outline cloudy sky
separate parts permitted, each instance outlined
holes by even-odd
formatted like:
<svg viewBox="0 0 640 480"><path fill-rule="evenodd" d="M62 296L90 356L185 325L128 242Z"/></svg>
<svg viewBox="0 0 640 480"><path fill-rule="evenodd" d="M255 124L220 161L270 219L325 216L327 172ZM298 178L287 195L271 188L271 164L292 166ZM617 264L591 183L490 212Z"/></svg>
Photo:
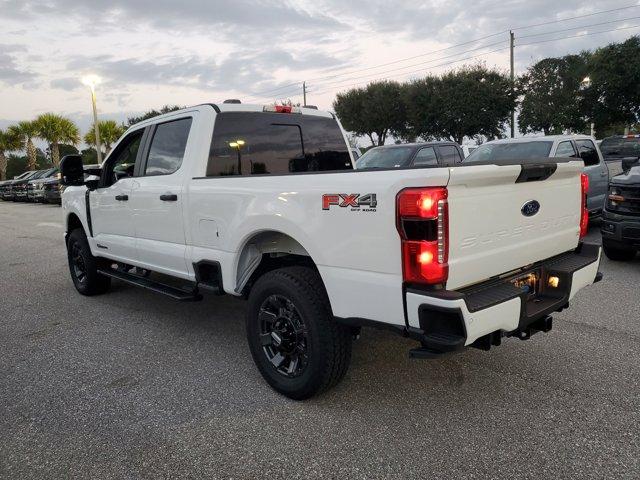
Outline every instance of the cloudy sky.
<svg viewBox="0 0 640 480"><path fill-rule="evenodd" d="M287 98L301 102L302 80L308 81L308 102L329 109L336 92L380 78L403 80L480 61L507 70L509 65L508 29L516 29L516 70L521 71L540 58L590 49L640 33L640 7L627 8L639 0L434 0L299 0L0 0L0 127L50 110L71 117L85 132L90 122L90 100L88 91L79 81L84 74L95 73L104 79L97 92L101 118L125 119L127 115L168 104L188 105L234 98L261 103ZM582 34L617 29L592 36ZM618 10L596 15L592 13L614 9Z"/></svg>

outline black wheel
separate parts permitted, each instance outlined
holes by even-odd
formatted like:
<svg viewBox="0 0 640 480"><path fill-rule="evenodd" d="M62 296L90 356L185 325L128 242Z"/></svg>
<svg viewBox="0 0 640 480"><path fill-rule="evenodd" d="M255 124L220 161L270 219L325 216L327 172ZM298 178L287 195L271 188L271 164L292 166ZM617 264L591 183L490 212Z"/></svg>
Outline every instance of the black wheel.
<svg viewBox="0 0 640 480"><path fill-rule="evenodd" d="M603 249L605 254L610 260L619 261L629 261L633 260L636 254L636 250L632 248L627 248L615 246L612 245L607 242L603 242Z"/></svg>
<svg viewBox="0 0 640 480"><path fill-rule="evenodd" d="M259 278L250 293L247 317L247 334L249 346L254 360L263 377L277 391L293 399L307 399L332 387L344 377L350 361L352 336L349 328L335 322L326 292L319 276L313 269L305 267L288 267L269 272Z"/></svg>
<svg viewBox="0 0 640 480"><path fill-rule="evenodd" d="M110 278L98 273L97 269L100 262L99 259L93 256L90 250L86 236L83 230L79 228L73 231L69 236L67 244L69 268L73 282L78 292L84 295L90 296L104 293L108 291L110 286Z"/></svg>

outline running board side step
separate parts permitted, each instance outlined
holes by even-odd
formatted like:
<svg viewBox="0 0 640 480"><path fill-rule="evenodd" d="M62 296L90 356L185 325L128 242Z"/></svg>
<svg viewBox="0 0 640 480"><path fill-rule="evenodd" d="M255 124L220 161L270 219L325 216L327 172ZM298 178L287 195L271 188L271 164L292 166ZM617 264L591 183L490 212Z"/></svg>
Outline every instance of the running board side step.
<svg viewBox="0 0 640 480"><path fill-rule="evenodd" d="M182 301L197 301L202 300L202 295L198 293L197 288L190 291L178 288L161 283L136 275L125 272L112 269L98 269L97 273L120 280L127 283L167 296L175 300Z"/></svg>

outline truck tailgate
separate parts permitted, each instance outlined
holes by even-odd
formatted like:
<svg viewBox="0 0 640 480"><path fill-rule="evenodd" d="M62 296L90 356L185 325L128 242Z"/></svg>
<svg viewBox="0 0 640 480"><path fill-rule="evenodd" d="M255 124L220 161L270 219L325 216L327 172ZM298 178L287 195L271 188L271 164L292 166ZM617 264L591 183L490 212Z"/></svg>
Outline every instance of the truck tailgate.
<svg viewBox="0 0 640 480"><path fill-rule="evenodd" d="M521 165L492 165L457 167L450 170L450 180L448 184L449 201L449 273L446 289L454 289L470 285L576 248L579 242L581 199L581 174L583 165L581 161L559 162L555 171L547 179L516 182L522 171ZM524 212L531 214L539 203L539 211L527 217ZM525 204L532 208L527 211Z"/></svg>

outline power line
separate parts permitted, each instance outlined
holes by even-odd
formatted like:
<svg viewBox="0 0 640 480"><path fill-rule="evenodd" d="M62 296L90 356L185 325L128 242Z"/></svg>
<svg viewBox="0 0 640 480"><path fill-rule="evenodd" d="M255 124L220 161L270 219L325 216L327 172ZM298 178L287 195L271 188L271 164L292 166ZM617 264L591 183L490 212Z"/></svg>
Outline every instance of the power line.
<svg viewBox="0 0 640 480"><path fill-rule="evenodd" d="M562 40L582 37L586 36L618 31L626 30L628 29L639 28L640 24L631 26L623 27L595 32L586 32L586 33L563 37L559 38L549 39L525 43L521 44L517 44L516 46L524 46L542 43L544 43Z"/></svg>
<svg viewBox="0 0 640 480"><path fill-rule="evenodd" d="M441 52L462 46L478 42L482 40L506 33L508 31L500 31L502 32L495 33L481 37L465 42L440 49L409 57L390 62L379 64L373 66L333 75L311 78L307 80L320 80L338 77L382 67L396 64Z"/></svg>
<svg viewBox="0 0 640 480"><path fill-rule="evenodd" d="M545 32L536 34L522 35L517 36L519 39L526 38L541 36L569 31L574 30L579 30L584 28L588 28L596 26L606 25L636 19L640 19L640 16L636 16L632 17L627 17L627 18L610 21L597 23L575 27L558 30Z"/></svg>
<svg viewBox="0 0 640 480"><path fill-rule="evenodd" d="M536 24L532 24L520 27L514 28L511 30L522 30L557 23L583 18L585 18L597 15L625 10L633 8L640 7L639 3L632 5L601 11L591 13L577 16L560 19Z"/></svg>
<svg viewBox="0 0 640 480"><path fill-rule="evenodd" d="M495 42L485 45L453 54L440 57L423 62L408 65L380 72L377 72L360 76L342 79L334 82L320 82L314 85L317 88L325 89L327 87L347 81L351 81L374 76L383 75L401 70L431 63L454 57L479 50L504 43L501 41L499 42ZM285 96L288 93L292 93L297 92L297 88L296 90L289 90L280 93ZM400 73L397 75L401 75L404 73Z"/></svg>
<svg viewBox="0 0 640 480"><path fill-rule="evenodd" d="M509 30L505 30L481 37L465 42L440 49L386 63L376 65L343 73L306 79L307 81L320 80L339 77L390 65L401 63L410 60L426 56L473 43L509 32ZM516 28L510 30L520 30L572 20L583 18L639 7L639 4L627 6L571 17L535 24L528 25ZM601 24L608 23L616 23L614 22L604 22ZM640 17L630 17L633 18L640 18ZM523 38L528 36L520 36Z"/></svg>
<svg viewBox="0 0 640 480"><path fill-rule="evenodd" d="M383 75L401 70L431 63L465 54L504 43L503 41L488 44L483 46L449 55L418 63L392 69L384 71L355 77L347 78L334 82L327 83L319 82L322 88L346 81L356 80L363 78L379 75Z"/></svg>
<svg viewBox="0 0 640 480"><path fill-rule="evenodd" d="M498 32L440 49L372 66L335 74L309 78L305 81L324 80L342 77L391 65L396 65L400 63L471 44L509 32L509 29ZM584 18L640 7L640 5L636 4L596 12L518 27L511 30L521 30ZM251 94L250 99L266 98L267 94L287 95L298 91L303 81L293 83L256 93ZM497 42L443 57L382 72L378 72L358 77L354 77L348 80L353 80L370 76L381 75L403 69L448 58L495 45L502 42ZM523 35L518 38L527 38L546 35L613 23L630 19L636 19L640 17L631 17L627 19L599 23L537 34ZM636 26L627 27L558 38L525 43L516 46L523 46L580 37L590 35L638 27ZM322 85L321 88L347 80L343 78L337 82ZM492 52L482 54L466 58L474 58ZM409 72L392 76L410 75ZM449 63L455 63L466 59L461 59ZM290 87L298 87L292 91ZM367 82L359 82L355 85Z"/></svg>
<svg viewBox="0 0 640 480"><path fill-rule="evenodd" d="M410 72L404 72L399 74L391 75L384 77L385 79L392 78L400 76L404 76L413 75L418 73L422 73L433 69L476 58L498 52L503 51L508 49L510 47L503 47L501 48L456 60L451 61L436 65L430 67L426 69L422 69ZM351 84L339 85L333 88L318 91L318 92L311 91L310 93L321 94L337 90L341 88L356 86L364 83L368 83L368 81L364 81Z"/></svg>

